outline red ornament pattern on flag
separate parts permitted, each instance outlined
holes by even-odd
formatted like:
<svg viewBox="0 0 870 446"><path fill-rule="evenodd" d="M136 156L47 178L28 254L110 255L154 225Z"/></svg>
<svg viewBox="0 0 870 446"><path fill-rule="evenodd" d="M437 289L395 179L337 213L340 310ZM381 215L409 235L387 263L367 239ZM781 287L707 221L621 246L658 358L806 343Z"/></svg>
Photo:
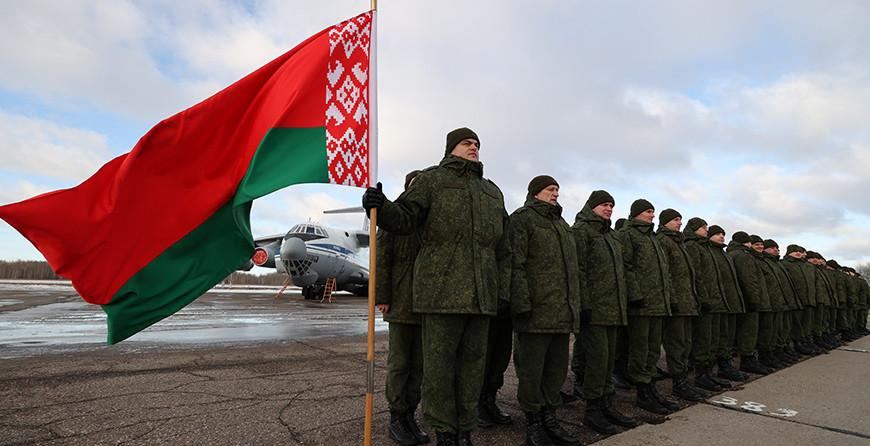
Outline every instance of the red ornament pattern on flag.
<svg viewBox="0 0 870 446"><path fill-rule="evenodd" d="M329 32L330 52L327 73L326 112L326 135L328 170L330 183L364 187L368 185L369 147L369 59L371 37L372 13L368 12L334 26Z"/></svg>

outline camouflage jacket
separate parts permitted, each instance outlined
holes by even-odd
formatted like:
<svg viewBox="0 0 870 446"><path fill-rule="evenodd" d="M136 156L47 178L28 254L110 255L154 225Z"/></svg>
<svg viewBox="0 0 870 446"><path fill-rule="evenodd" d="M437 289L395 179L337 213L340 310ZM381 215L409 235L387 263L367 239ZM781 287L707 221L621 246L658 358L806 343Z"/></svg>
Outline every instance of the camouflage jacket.
<svg viewBox="0 0 870 446"><path fill-rule="evenodd" d="M576 247L568 225L561 216L562 207L529 197L524 206L515 211L509 218L508 229L509 240L512 252L512 265L510 302L514 331L529 333L567 333L579 331L580 287L578 275Z"/></svg>
<svg viewBox="0 0 870 446"><path fill-rule="evenodd" d="M713 252L709 248L710 240L704 237L699 236L687 228L683 233L685 240L684 247L689 256L690 262L695 273L695 288L697 292L699 303L709 306L708 313L727 313L729 308L721 282L718 276Z"/></svg>
<svg viewBox="0 0 870 446"><path fill-rule="evenodd" d="M832 298L831 307L841 309L846 307L846 290L842 275L840 272L829 267L823 267L823 272L828 279L832 290Z"/></svg>
<svg viewBox="0 0 870 446"><path fill-rule="evenodd" d="M808 263L804 260L786 256L781 262L793 285L797 301L804 307L816 307L816 277L814 273L812 265Z"/></svg>
<svg viewBox="0 0 870 446"><path fill-rule="evenodd" d="M782 299L780 309L774 311L780 311L797 310L802 308L797 302L794 286L780 261L779 257L766 253L762 253L762 258L765 263L765 274L767 281L769 290L776 289L770 292L772 304L774 300L774 294L778 291ZM771 281L767 273L772 273L775 280Z"/></svg>
<svg viewBox="0 0 870 446"><path fill-rule="evenodd" d="M622 247L628 297L629 302L642 300L646 303L643 308L629 308L628 314L642 316L671 316L670 297L671 288L667 257L661 247L658 240L653 232L652 224L636 219L628 220L618 232Z"/></svg>
<svg viewBox="0 0 870 446"><path fill-rule="evenodd" d="M733 260L739 283L746 303L747 311L754 305L756 311L762 311L767 312L771 311L771 302L766 287L765 279L760 267L762 261L755 257L753 249L738 243L732 242L727 245L727 253Z"/></svg>
<svg viewBox="0 0 870 446"><path fill-rule="evenodd" d="M861 290L859 294L860 296L858 308L866 310L870 307L870 284L864 278L860 276L856 278L860 281L860 288Z"/></svg>
<svg viewBox="0 0 870 446"><path fill-rule="evenodd" d="M858 305L859 297L860 287L855 277L852 276L845 272L842 272L846 279L847 288L848 292L847 296L848 298L848 308L854 308Z"/></svg>
<svg viewBox="0 0 870 446"><path fill-rule="evenodd" d="M421 324L421 316L412 312L413 280L414 263L420 248L421 242L419 234L415 233L410 235L397 235L380 229L377 234L376 271L376 304L389 304L390 308L383 316L384 320L391 323Z"/></svg>
<svg viewBox="0 0 870 446"><path fill-rule="evenodd" d="M725 246L710 241L707 247L712 255L718 283L727 304L727 313L732 314L745 313L746 311L743 294L739 282L737 272L732 259L724 250Z"/></svg>
<svg viewBox="0 0 870 446"><path fill-rule="evenodd" d="M386 201L379 211L378 225L388 231L400 234L409 234L417 230L421 233L422 246L415 262L413 291L413 310L417 313L481 314L495 316L497 312L497 298L507 299L510 276L510 256L505 229L507 218L502 193L496 185L482 176L483 166L479 163L448 155L437 167L427 169L418 175L407 191L394 202Z"/></svg>
<svg viewBox="0 0 870 446"><path fill-rule="evenodd" d="M689 256L684 245L684 238L682 233L671 230L664 226L660 226L656 234L668 262L668 268L671 285L670 301L672 306L676 306L676 311L672 311L672 316L697 316L699 308L697 293L695 285L695 272L692 267Z"/></svg>
<svg viewBox="0 0 870 446"><path fill-rule="evenodd" d="M627 325L627 294L621 244L615 231L610 228L610 221L598 216L586 205L576 216L572 231L576 243L581 290L581 299L584 309L588 308L592 310L591 325Z"/></svg>
<svg viewBox="0 0 870 446"><path fill-rule="evenodd" d="M829 307L836 307L835 294L835 289L826 273L825 274L826 267L822 265L813 265L816 277L816 288L817 304Z"/></svg>

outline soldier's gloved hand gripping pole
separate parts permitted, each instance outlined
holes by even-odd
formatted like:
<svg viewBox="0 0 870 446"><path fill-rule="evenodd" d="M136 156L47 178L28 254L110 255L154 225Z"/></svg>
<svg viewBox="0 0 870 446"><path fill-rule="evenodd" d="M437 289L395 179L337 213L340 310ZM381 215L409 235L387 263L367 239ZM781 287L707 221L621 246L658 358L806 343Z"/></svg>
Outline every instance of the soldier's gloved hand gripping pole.
<svg viewBox="0 0 870 446"><path fill-rule="evenodd" d="M386 198L382 190L382 183L378 182L376 186L367 188L362 197L362 205L368 215L370 215L370 209L378 209L384 205Z"/></svg>

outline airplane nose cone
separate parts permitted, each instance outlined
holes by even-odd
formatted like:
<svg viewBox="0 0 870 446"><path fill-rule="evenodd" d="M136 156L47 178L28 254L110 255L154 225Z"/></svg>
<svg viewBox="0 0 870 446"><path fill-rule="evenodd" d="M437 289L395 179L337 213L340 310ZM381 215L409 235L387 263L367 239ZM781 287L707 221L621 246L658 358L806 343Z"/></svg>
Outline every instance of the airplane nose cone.
<svg viewBox="0 0 870 446"><path fill-rule="evenodd" d="M303 241L298 238L290 238L283 241L281 248L281 258L284 260L303 260L306 258L307 250Z"/></svg>

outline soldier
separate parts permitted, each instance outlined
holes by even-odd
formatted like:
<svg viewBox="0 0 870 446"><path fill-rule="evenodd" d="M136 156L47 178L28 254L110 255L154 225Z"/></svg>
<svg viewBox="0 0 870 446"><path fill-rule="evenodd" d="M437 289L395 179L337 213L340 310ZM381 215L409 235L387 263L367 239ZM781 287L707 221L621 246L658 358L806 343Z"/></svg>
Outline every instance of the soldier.
<svg viewBox="0 0 870 446"><path fill-rule="evenodd" d="M841 332L848 340L853 341L861 337L855 329L855 325L854 321L856 314L856 310L859 299L859 285L855 279L854 270L848 267L842 266L840 269L843 274L848 288L848 307L844 315L844 327Z"/></svg>
<svg viewBox="0 0 870 446"><path fill-rule="evenodd" d="M803 305L798 314L799 318L796 323L800 330L795 346L797 352L806 355L816 355L825 351L813 343L814 314L816 305L816 280L813 267L804 260L807 251L799 245L792 244L787 247L786 255L781 262L794 286L796 298Z"/></svg>
<svg viewBox="0 0 870 446"><path fill-rule="evenodd" d="M386 199L380 185L368 188L363 197L363 207L368 209L380 208L378 226L397 234L410 234L417 230L421 233L422 246L415 262L413 292L413 312L421 314L422 327L423 379L422 394L424 419L435 432L438 445L471 445L471 431L477 428L477 408L484 371L489 320L497 314L498 298L507 298L510 272L510 255L504 230L507 218L502 193L496 185L483 177L483 168L479 160L479 137L467 127L448 132L445 156L438 166L424 170L405 193L395 203Z"/></svg>
<svg viewBox="0 0 870 446"><path fill-rule="evenodd" d="M837 302L836 306L832 311L833 328L833 332L842 339L843 343L849 341L848 333L845 333L848 325L846 318L847 312L852 299L849 293L847 279L840 266L835 260L831 259L826 262L826 272L829 276L836 290Z"/></svg>
<svg viewBox="0 0 870 446"><path fill-rule="evenodd" d="M670 283L667 259L653 231L653 223L655 212L653 205L645 199L639 199L631 204L629 219L618 233L621 241L628 297L628 377L637 387L637 406L645 410L658 414L667 414L678 410L679 406L659 394L653 380L661 350L663 319L671 315L670 302Z"/></svg>
<svg viewBox="0 0 870 446"><path fill-rule="evenodd" d="M860 295L858 317L856 322L856 326L859 332L864 335L870 335L870 329L867 328L868 312L870 309L870 284L860 273L856 271L856 275L859 280L860 286Z"/></svg>
<svg viewBox="0 0 870 446"><path fill-rule="evenodd" d="M708 248L713 258L716 278L726 303L727 311L720 316L719 339L716 355L718 366L718 377L734 381L744 381L748 379L748 375L734 368L731 362L733 356L737 350L737 325L738 317L746 312L744 299L738 278L737 272L732 259L725 251L725 230L717 225L711 225L708 230L708 238L710 242Z"/></svg>
<svg viewBox="0 0 870 446"><path fill-rule="evenodd" d="M751 239L748 234L742 231L738 231L732 235L732 239L727 248L727 252L733 261L738 280L745 302L745 312L738 316L737 323L737 345L740 356L740 371L765 375L773 372L774 370L763 365L757 360L757 349L759 326L759 310L770 311L770 304L765 286L763 274L760 270L758 261L754 257Z"/></svg>
<svg viewBox="0 0 870 446"><path fill-rule="evenodd" d="M835 304L834 289L825 273L825 260L819 253L812 251L807 251L806 258L809 263L815 266L814 271L816 282L816 290L817 304L816 308L814 333L815 343L826 351L834 349L839 346L839 342L830 334L830 307Z"/></svg>
<svg viewBox="0 0 870 446"><path fill-rule="evenodd" d="M420 400L420 389L422 381L422 343L420 323L420 316L412 312L413 265L421 244L420 235L417 231L409 235L397 235L380 229L377 236L378 240L376 285L377 289L376 303L389 327L389 348L385 394L390 410L389 436L403 446L409 446L429 442L429 437L417 423L414 415ZM405 191L420 171L415 169L406 176Z"/></svg>
<svg viewBox="0 0 870 446"><path fill-rule="evenodd" d="M575 359L581 349L585 369L574 368L575 375L580 373L586 405L583 424L601 433L612 434L618 432L614 424L625 427L637 427L639 422L620 413L612 404L614 386L611 377L613 373L617 346L617 330L627 324L627 295L621 245L615 232L609 227L615 200L607 191L597 190L591 193L583 208L576 216L572 229L577 248L582 304L581 319L584 323L580 333L580 343L575 343Z"/></svg>
<svg viewBox="0 0 870 446"><path fill-rule="evenodd" d="M568 225L561 216L562 208L558 203L559 185L551 176L541 175L530 180L526 203L509 217L508 233L512 254L510 305L516 334L514 361L518 380L517 398L528 420L526 444L532 446L553 444L579 446L581 442L561 427L555 415L556 408L561 405L560 390L567 374L570 334L580 330L580 285L578 276L576 247Z"/></svg>
<svg viewBox="0 0 870 446"><path fill-rule="evenodd" d="M764 239L764 245L763 258L769 270L773 272L775 281L781 292L785 308L777 316L779 329L775 334L775 348L773 354L779 361L790 365L800 361L800 355L795 352L791 345L794 320L792 313L797 313L802 308L796 297L796 292L793 284L780 260L779 245L773 239ZM799 320L795 323L800 324Z"/></svg>
<svg viewBox="0 0 870 446"><path fill-rule="evenodd" d="M696 217L689 220L683 232L685 239L685 247L695 274L695 284L700 306L700 315L693 319L691 358L695 365L695 385L705 390L718 391L732 386L729 380L715 377L711 372L716 360L716 352L719 342L722 316L728 312L728 305L715 263L714 253L710 248L710 241L707 237L708 233L707 221Z"/></svg>
<svg viewBox="0 0 870 446"><path fill-rule="evenodd" d="M781 369L790 364L783 361L776 355L776 341L777 335L782 329L781 313L787 310L783 293L783 287L776 275L771 262L766 261L764 254L764 241L760 236L752 235L751 239L755 257L761 270L770 305L769 310L760 310L759 319L758 350L759 360L763 365L773 369Z"/></svg>
<svg viewBox="0 0 870 446"><path fill-rule="evenodd" d="M692 347L692 329L693 321L698 315L698 306L695 271L692 267L689 255L685 248L684 236L680 230L682 226L682 216L678 211L668 208L660 213L657 237L668 263L671 298L670 302L671 316L665 319L662 338L666 355L668 372L673 381L672 394L687 401L701 401L706 397L688 381L688 361ZM717 385L716 390L722 390Z"/></svg>

